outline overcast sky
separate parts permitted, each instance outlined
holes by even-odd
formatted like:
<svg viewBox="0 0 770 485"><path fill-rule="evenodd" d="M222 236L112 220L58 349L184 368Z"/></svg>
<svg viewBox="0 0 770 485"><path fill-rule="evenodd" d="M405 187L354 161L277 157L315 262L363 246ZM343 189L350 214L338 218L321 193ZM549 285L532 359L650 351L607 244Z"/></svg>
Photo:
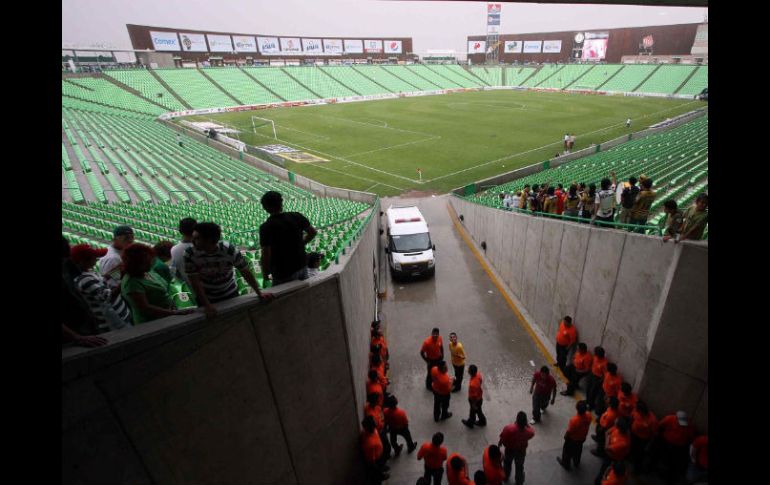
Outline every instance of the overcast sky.
<svg viewBox="0 0 770 485"><path fill-rule="evenodd" d="M132 47L125 27L127 23L185 29L300 36L413 37L415 53L422 54L429 50L455 50L460 58L465 56L467 35L486 34L486 4L482 2L445 2L354 0L291 0L269 1L247 0L62 0L62 46L99 46L128 49ZM703 22L707 8L643 7L629 6L516 4L503 2L501 18L501 34L561 31Z"/></svg>

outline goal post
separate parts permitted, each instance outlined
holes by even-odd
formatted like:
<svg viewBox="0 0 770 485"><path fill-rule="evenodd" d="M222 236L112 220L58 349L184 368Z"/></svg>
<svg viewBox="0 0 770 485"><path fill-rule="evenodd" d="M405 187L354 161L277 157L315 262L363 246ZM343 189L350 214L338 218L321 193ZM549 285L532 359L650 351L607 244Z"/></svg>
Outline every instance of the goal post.
<svg viewBox="0 0 770 485"><path fill-rule="evenodd" d="M273 138L277 140L277 136L274 121L269 119L255 116L251 116L252 125L254 133L259 134L256 129L269 125L272 129Z"/></svg>

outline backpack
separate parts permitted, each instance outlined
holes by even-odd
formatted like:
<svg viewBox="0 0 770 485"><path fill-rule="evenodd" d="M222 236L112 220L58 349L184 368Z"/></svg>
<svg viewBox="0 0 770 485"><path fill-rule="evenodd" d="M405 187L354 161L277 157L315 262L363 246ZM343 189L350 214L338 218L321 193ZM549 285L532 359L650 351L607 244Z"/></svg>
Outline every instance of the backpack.
<svg viewBox="0 0 770 485"><path fill-rule="evenodd" d="M624 188L621 194L621 203L622 207L628 209L632 208L637 195L640 190L636 185L632 187L628 187Z"/></svg>

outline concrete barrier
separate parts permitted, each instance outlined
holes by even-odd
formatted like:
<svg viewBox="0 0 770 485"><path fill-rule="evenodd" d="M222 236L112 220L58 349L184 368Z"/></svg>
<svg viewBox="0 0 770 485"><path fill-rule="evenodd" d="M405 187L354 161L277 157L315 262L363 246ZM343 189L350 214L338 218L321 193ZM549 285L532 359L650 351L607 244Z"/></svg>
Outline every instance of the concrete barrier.
<svg viewBox="0 0 770 485"><path fill-rule="evenodd" d="M708 324L708 244L704 242L663 243L661 238L500 210L469 202L459 197L450 197L450 203L458 215L463 215L463 225L477 244L486 243L486 257L513 294L549 341L548 348L554 354L556 333L560 319L571 314L577 327L579 338L591 348L600 344L606 349L609 359L617 363L621 374L647 401L658 416L682 409L691 414L700 430L708 430L707 374Z"/></svg>
<svg viewBox="0 0 770 485"><path fill-rule="evenodd" d="M261 304L250 294L218 305L219 316L207 321L201 314L164 318L126 330L105 334L111 344L97 349L67 347L62 350L62 483L167 484L284 484L317 483L343 484L364 482L357 441L362 417L369 346L369 327L376 310L379 231L379 203L370 221L350 251L318 278L276 286L268 291L282 295L269 304ZM336 446L325 446L332 437Z"/></svg>

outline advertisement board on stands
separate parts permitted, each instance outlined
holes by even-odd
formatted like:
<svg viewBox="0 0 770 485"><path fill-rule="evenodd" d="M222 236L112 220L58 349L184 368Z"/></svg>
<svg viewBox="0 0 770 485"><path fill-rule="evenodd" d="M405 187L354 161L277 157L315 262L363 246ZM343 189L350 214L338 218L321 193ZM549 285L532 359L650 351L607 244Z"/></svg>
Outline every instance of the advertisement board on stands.
<svg viewBox="0 0 770 485"><path fill-rule="evenodd" d="M561 50L562 40L554 40L550 41L543 41L543 53L559 53Z"/></svg>
<svg viewBox="0 0 770 485"><path fill-rule="evenodd" d="M341 39L323 39L323 48L325 53L330 54L342 54L343 50L343 45Z"/></svg>
<svg viewBox="0 0 770 485"><path fill-rule="evenodd" d="M178 33L181 40L181 46L183 51L192 52L206 52L208 51L206 42L204 34L182 33Z"/></svg>
<svg viewBox="0 0 770 485"><path fill-rule="evenodd" d="M468 54L485 53L486 49L486 41L468 41Z"/></svg>
<svg viewBox="0 0 770 485"><path fill-rule="evenodd" d="M263 54L276 54L280 53L279 43L277 37L258 37L259 52Z"/></svg>
<svg viewBox="0 0 770 485"><path fill-rule="evenodd" d="M384 42L385 48L385 53L402 53L402 41L391 40L387 40Z"/></svg>
<svg viewBox="0 0 770 485"><path fill-rule="evenodd" d="M305 53L312 54L319 53L323 53L322 43L320 39L310 39L302 38L302 47Z"/></svg>
<svg viewBox="0 0 770 485"><path fill-rule="evenodd" d="M383 45L381 40L364 40L364 51L367 53L383 53Z"/></svg>
<svg viewBox="0 0 770 485"><path fill-rule="evenodd" d="M176 32L157 32L151 31L150 34L154 50L159 51L180 51L180 46Z"/></svg>
<svg viewBox="0 0 770 485"><path fill-rule="evenodd" d="M281 53L297 53L302 52L302 48L300 38L280 38Z"/></svg>
<svg viewBox="0 0 770 485"><path fill-rule="evenodd" d="M236 52L250 52L257 53L257 45L254 37L250 36L233 36L233 41Z"/></svg>
<svg viewBox="0 0 770 485"><path fill-rule="evenodd" d="M524 53L541 53L542 41L524 41L523 50Z"/></svg>
<svg viewBox="0 0 770 485"><path fill-rule="evenodd" d="M344 39L344 53L363 53L363 41L359 39Z"/></svg>
<svg viewBox="0 0 770 485"><path fill-rule="evenodd" d="M207 34L207 38L209 46L211 52L231 52L234 50L233 48L231 39L229 35L217 35Z"/></svg>
<svg viewBox="0 0 770 485"><path fill-rule="evenodd" d="M518 40L514 40L510 41L505 41L504 48L504 53L521 53L523 46L523 42Z"/></svg>

